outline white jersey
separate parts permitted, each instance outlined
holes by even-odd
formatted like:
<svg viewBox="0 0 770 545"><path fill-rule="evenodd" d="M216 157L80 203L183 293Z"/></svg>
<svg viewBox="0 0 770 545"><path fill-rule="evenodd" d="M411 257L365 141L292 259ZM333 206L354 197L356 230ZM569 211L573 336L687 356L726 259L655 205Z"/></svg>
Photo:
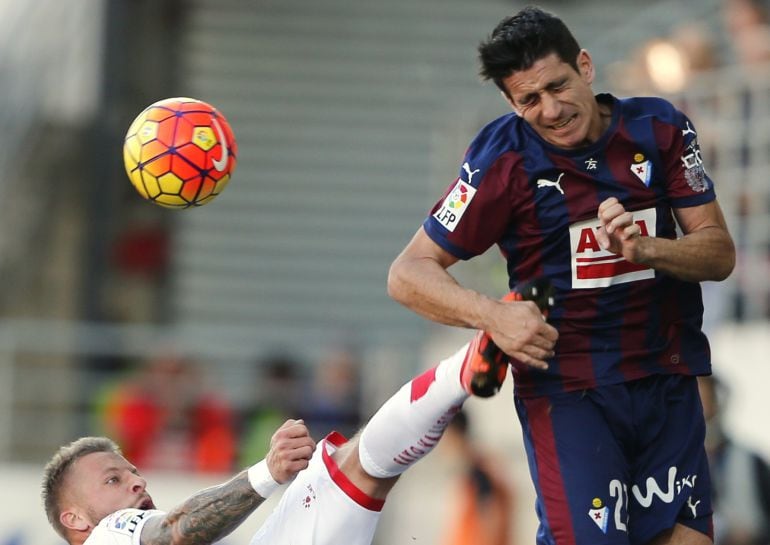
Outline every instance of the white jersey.
<svg viewBox="0 0 770 545"><path fill-rule="evenodd" d="M371 545L384 500L371 498L354 485L340 470L331 455L347 441L341 434L333 432L320 442L311 460L308 468L301 472L286 490L277 506L251 540L250 545L335 545L342 543L349 545ZM94 529L83 545L140 545L140 535L145 522L155 516L162 516L164 512L156 510L122 509L103 519Z"/></svg>
<svg viewBox="0 0 770 545"><path fill-rule="evenodd" d="M278 505L251 540L250 545L335 545L342 543L349 545L371 545L384 501L369 497L352 483L341 471L331 456L346 440L342 435L333 431L320 443L311 460L308 468L300 472L284 493Z"/></svg>
<svg viewBox="0 0 770 545"><path fill-rule="evenodd" d="M101 520L86 540L83 545L140 545L140 533L147 520L156 516L164 515L164 512L157 510L144 510L132 508L117 511Z"/></svg>

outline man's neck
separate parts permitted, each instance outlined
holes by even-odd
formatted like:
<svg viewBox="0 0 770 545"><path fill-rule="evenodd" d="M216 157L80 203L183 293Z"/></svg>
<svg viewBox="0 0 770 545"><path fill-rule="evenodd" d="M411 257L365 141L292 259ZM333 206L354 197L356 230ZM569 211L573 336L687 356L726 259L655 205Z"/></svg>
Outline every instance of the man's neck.
<svg viewBox="0 0 770 545"><path fill-rule="evenodd" d="M92 529L90 529L86 532L79 532L72 534L68 535L66 539L68 545L83 545L90 535Z"/></svg>

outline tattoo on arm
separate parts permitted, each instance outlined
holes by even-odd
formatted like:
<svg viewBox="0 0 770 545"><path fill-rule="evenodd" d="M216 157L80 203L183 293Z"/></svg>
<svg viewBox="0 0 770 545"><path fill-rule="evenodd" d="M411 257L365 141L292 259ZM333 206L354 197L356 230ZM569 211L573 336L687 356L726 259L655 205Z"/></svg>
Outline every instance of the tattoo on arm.
<svg viewBox="0 0 770 545"><path fill-rule="evenodd" d="M226 536L236 528L265 500L253 490L245 470L226 483L202 490L189 498L181 505L175 508L164 517L157 517L149 519L142 530L141 545L208 545Z"/></svg>

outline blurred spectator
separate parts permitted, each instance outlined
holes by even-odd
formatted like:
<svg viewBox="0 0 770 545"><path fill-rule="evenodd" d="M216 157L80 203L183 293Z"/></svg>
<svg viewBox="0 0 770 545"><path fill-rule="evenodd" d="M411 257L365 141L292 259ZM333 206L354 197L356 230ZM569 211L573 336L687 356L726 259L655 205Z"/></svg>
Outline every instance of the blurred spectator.
<svg viewBox="0 0 770 545"><path fill-rule="evenodd" d="M513 488L504 475L504 464L498 463L490 454L480 451L474 444L470 435L469 422L466 412L460 411L455 416L446 431L442 440L444 447L452 450L463 462L463 472L458 483L454 513L450 514L446 532L440 545L510 545L512 536L511 519L513 504Z"/></svg>
<svg viewBox="0 0 770 545"><path fill-rule="evenodd" d="M252 405L244 411L239 452L239 465L244 467L265 456L270 447L270 439L274 431L288 419L300 416L304 383L302 373L303 366L289 355L282 353L277 353L267 357L257 365L258 382Z"/></svg>
<svg viewBox="0 0 770 545"><path fill-rule="evenodd" d="M723 20L738 63L744 66L770 61L770 14L766 5L762 0L723 0L722 11Z"/></svg>
<svg viewBox="0 0 770 545"><path fill-rule="evenodd" d="M609 77L613 87L626 94L639 94L640 90L645 94L676 94L684 90L702 74L715 70L721 65L714 36L715 32L703 22L687 22L674 28L668 36L658 36L648 40L632 52L628 60L615 63L608 67Z"/></svg>
<svg viewBox="0 0 770 545"><path fill-rule="evenodd" d="M347 437L352 437L362 423L361 410L361 361L357 350L352 346L340 343L329 347L314 369L314 374L307 401L303 404L302 415L314 436L321 437L334 430L338 431Z"/></svg>
<svg viewBox="0 0 770 545"><path fill-rule="evenodd" d="M153 358L141 364L133 374L109 387L101 400L101 417L104 433L114 437L128 457L138 465L147 469L156 469L207 472L227 472L232 470L235 456L235 437L233 412L229 404L207 388L197 366L172 352L163 351Z"/></svg>
<svg viewBox="0 0 770 545"><path fill-rule="evenodd" d="M101 313L110 315L119 322L136 322L141 323L163 321L167 310L163 303L169 277L170 254L171 242L167 218L156 210L161 207L147 207L143 201L127 209L125 217L121 217L112 242L109 268L104 280L112 296L99 304Z"/></svg>
<svg viewBox="0 0 770 545"><path fill-rule="evenodd" d="M770 467L759 454L735 442L727 435L722 422L722 402L726 396L725 388L716 377L699 377L699 388L706 420L706 447L709 460L714 498L714 509L715 545L767 545L770 541Z"/></svg>
<svg viewBox="0 0 770 545"><path fill-rule="evenodd" d="M672 32L672 41L680 50L684 56L688 72L694 75L711 71L717 68L722 64L718 54L714 36L716 32L703 22L688 21L676 27Z"/></svg>
<svg viewBox="0 0 770 545"><path fill-rule="evenodd" d="M765 216L770 212L766 189L759 189L751 180L757 175L764 181L764 169L768 148L757 135L765 132L762 119L766 118L767 106L770 96L764 76L770 66L770 11L765 0L723 0L721 16L735 64L739 69L740 89L735 92L735 129L732 137L736 150L738 171L733 174L736 183L733 189L736 203L734 209L736 216L733 232L738 258L734 275L737 286L732 314L736 320L742 321L752 314L750 308L758 306L757 298L753 293L753 279L758 272L748 265L756 251L756 237L751 231L756 223L753 218ZM765 317L770 316L770 294L767 294L763 312ZM764 248L765 254L770 255L770 248Z"/></svg>
<svg viewBox="0 0 770 545"><path fill-rule="evenodd" d="M355 350L345 344L334 344L324 354L320 360L312 369L312 375L308 378L305 372L307 368L302 362L285 353L276 353L267 357L257 365L258 383L255 388L254 403L243 413L239 458L243 466L266 455L271 434L288 418L303 418L314 437L323 437L331 431L337 431L350 438L358 429L362 422L360 411L361 400L360 361Z"/></svg>

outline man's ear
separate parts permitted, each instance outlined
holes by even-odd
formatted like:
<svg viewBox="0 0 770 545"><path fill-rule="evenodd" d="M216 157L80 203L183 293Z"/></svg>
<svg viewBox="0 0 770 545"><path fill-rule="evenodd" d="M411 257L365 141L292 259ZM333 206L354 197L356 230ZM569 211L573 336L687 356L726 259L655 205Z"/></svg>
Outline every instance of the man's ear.
<svg viewBox="0 0 770 545"><path fill-rule="evenodd" d="M88 520L81 515L77 509L68 509L61 512L59 519L60 523L66 528L70 530L82 532L90 529L91 525Z"/></svg>
<svg viewBox="0 0 770 545"><path fill-rule="evenodd" d="M581 49L577 58L577 66L579 75L586 83L591 84L595 77L595 67L591 57L587 50Z"/></svg>

